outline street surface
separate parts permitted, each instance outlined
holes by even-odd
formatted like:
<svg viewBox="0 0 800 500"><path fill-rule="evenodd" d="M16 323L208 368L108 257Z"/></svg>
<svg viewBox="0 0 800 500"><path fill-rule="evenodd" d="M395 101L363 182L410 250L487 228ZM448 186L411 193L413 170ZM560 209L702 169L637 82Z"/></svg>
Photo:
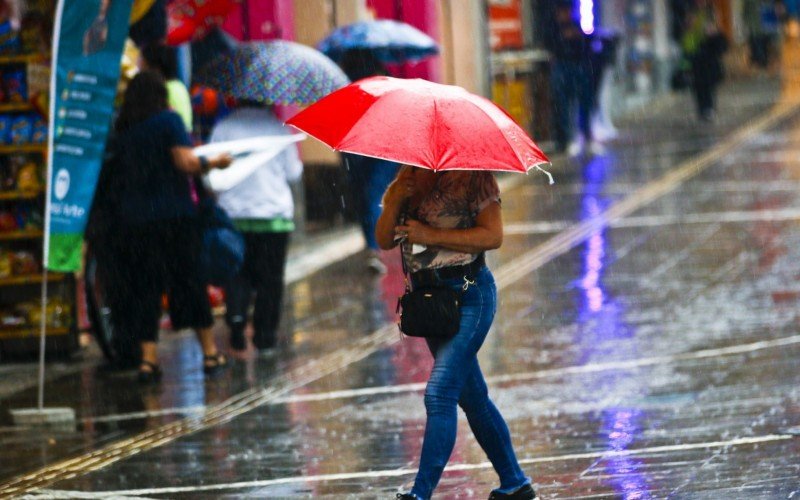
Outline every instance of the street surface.
<svg viewBox="0 0 800 500"><path fill-rule="evenodd" d="M509 423L519 458L543 498L800 498L800 438L786 431L800 424L800 109L781 98L782 82L770 78L730 82L722 89L719 116L713 126L696 123L689 95L674 95L617 123L622 136L601 156L555 161L553 187L539 174L502 178L505 245L487 258L498 282L500 305L495 324L479 356L492 396ZM198 345L188 333L162 335L164 380L157 388L139 388L132 374L110 375L97 372L98 359L85 360L51 379L47 387L48 406L73 406L79 415L79 429L36 431L12 428L6 410L35 405L35 387L6 394L0 400L0 494L28 498L389 498L413 482L425 420L422 392L431 363L422 341L402 339L392 323L396 298L403 288L398 255L386 254L387 276L369 276L361 253L327 267L289 286L281 349L266 357L247 352L218 379L203 382ZM457 445L435 498L486 498L497 478L461 416Z"/></svg>

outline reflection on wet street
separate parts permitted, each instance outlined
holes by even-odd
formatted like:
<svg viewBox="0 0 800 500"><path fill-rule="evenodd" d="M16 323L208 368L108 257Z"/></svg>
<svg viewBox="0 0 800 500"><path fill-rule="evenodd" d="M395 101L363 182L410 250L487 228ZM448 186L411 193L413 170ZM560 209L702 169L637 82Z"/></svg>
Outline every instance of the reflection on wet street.
<svg viewBox="0 0 800 500"><path fill-rule="evenodd" d="M718 123L702 127L690 117L688 96L673 96L651 112L632 115L619 125L623 135L603 156L554 162L555 186L539 175L502 178L506 235L503 247L488 257L498 281L500 305L496 322L479 356L494 399L508 421L520 460L544 498L791 498L800 494L800 440L785 431L800 424L800 333L797 313L800 289L800 114L792 105L777 105L780 81L758 80L729 83L723 90ZM361 272L363 255L348 258L290 286L280 349L262 357L249 352L217 379L203 382L199 351L188 334L165 335L165 381L157 388L139 389L130 375L103 374L90 362L48 384L48 404L73 406L79 414L79 428L35 433L7 426L0 428L0 496L28 492L27 498L99 498L104 496L162 498L390 497L413 479L425 421L422 393L431 362L422 342L401 338L392 324L396 297L404 284L397 255L389 254L389 274L376 279ZM456 447L437 494L439 498L485 498L497 479L462 417ZM0 402L3 411L35 402L34 388L5 395Z"/></svg>

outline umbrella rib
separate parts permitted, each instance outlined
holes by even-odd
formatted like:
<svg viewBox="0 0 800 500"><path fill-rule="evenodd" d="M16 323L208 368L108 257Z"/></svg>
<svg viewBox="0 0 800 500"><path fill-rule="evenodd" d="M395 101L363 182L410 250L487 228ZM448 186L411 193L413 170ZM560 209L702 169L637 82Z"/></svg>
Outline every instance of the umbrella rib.
<svg viewBox="0 0 800 500"><path fill-rule="evenodd" d="M435 159L434 165L438 167L441 160L441 154L439 150L438 136L439 136L438 130L439 126L437 117L438 113L438 108L437 101L435 98L432 100L433 104L433 112L432 110L433 118L432 122L433 124L433 129L431 132L433 139L432 143L436 145L436 151L434 151ZM434 171L438 170L434 167Z"/></svg>

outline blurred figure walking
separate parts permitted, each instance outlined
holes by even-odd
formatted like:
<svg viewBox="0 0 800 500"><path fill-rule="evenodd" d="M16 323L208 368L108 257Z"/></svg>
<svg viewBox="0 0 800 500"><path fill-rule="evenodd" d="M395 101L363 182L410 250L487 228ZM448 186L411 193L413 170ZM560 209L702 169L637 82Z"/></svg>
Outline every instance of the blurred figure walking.
<svg viewBox="0 0 800 500"><path fill-rule="evenodd" d="M590 37L583 32L577 19L574 2L567 0L557 0L550 29L545 38L545 45L552 56L551 77L553 124L557 152L567 151L572 157L582 153L586 144L593 150L603 149L594 142L591 126L591 116L594 105L594 76L592 70L592 53ZM573 110L577 107L579 135L575 133L573 119Z"/></svg>
<svg viewBox="0 0 800 500"><path fill-rule="evenodd" d="M294 203L291 185L302 177L303 166L295 146L289 146L275 157L260 166L242 182L219 194L218 203L227 212L237 229L243 233L246 245L244 265L239 273L226 288L226 322L230 330L230 345L233 350L243 350L247 347L244 333L248 319L248 311L255 291L255 302L253 318L253 343L258 350L266 350L276 346L283 298L284 274L290 236L294 228ZM210 142L223 142L269 135L291 135L290 131L278 120L267 105L253 101L240 101L237 109L217 124L211 133Z"/></svg>
<svg viewBox="0 0 800 500"><path fill-rule="evenodd" d="M681 45L684 56L690 64L691 72L691 84L696 104L698 118L704 122L713 122L716 103L716 94L717 88L724 78L724 70L722 60L722 56L727 49L728 43L720 28L716 11L711 0L696 0L694 5L688 12L684 23L685 29L681 39Z"/></svg>
<svg viewBox="0 0 800 500"><path fill-rule="evenodd" d="M385 191L396 175L399 167L397 163L381 159L352 154L344 153L345 166L353 195L357 214L369 254L367 264L368 269L378 274L386 273L386 267L381 260L379 248L375 235L375 228L381 212L381 199ZM346 51L339 64L350 80L355 81L372 76L385 76L389 74L383 65L368 48Z"/></svg>
<svg viewBox="0 0 800 500"><path fill-rule="evenodd" d="M191 188L190 179L213 168L226 168L232 160L227 154L207 159L194 155L182 119L167 108L167 92L163 78L155 71L142 71L129 83L115 127L118 161L109 163L110 175L119 188L114 200L108 252L114 259L104 271L110 285L106 291L118 335L137 339L141 346L139 380L143 383L157 382L161 376L157 353L158 324L162 308L162 293L166 290L173 329L194 328L203 351L203 367L206 374L214 374L227 363L225 357L218 351L211 328L213 321L201 265L202 231L197 202Z"/></svg>
<svg viewBox="0 0 800 500"><path fill-rule="evenodd" d="M779 30L779 25L775 2L771 0L743 0L742 9L742 16L748 36L748 41L751 63L761 70L767 70L774 59L774 46Z"/></svg>

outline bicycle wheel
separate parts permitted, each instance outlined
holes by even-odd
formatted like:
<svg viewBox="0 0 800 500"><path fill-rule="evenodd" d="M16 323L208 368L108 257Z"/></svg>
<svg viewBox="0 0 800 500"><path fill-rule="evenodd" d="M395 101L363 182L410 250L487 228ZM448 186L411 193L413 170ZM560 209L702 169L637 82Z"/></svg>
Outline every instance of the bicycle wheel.
<svg viewBox="0 0 800 500"><path fill-rule="evenodd" d="M116 335L111 310L106 301L103 278L98 265L97 260L93 253L89 250L86 255L84 278L87 303L87 310L92 332L106 358L111 362L121 366L136 366L138 357L138 347L132 338L122 338Z"/></svg>

